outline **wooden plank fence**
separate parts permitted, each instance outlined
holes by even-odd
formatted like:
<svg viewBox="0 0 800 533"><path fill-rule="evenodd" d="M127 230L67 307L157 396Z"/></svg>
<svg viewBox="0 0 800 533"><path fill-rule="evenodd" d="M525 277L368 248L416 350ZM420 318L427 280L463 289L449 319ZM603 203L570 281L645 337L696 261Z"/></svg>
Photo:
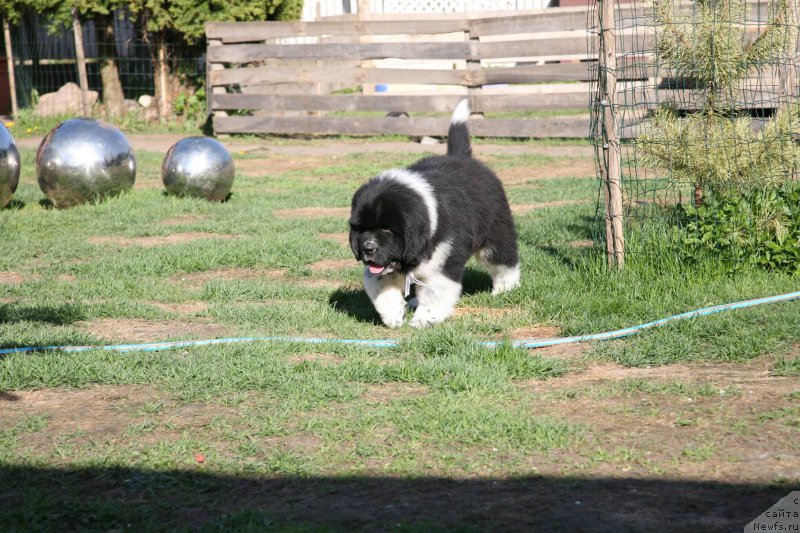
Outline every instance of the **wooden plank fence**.
<svg viewBox="0 0 800 533"><path fill-rule="evenodd" d="M595 26L586 7L576 8L552 8L527 13L496 16L378 16L363 21L346 16L312 22L210 23L206 25L208 106L216 133L341 134L353 135L400 134L415 136L446 134L450 113L460 99L470 97L472 110L485 118L471 121L471 130L477 136L522 137L587 137L590 133L589 110L592 72L597 60L587 29ZM647 25L643 8L623 5L616 9L615 19L624 22L616 29L620 102L636 96L640 101L664 102L676 89L659 83L647 56L629 51L653 49L652 23ZM752 10L758 20L765 4L753 3Z"/></svg>

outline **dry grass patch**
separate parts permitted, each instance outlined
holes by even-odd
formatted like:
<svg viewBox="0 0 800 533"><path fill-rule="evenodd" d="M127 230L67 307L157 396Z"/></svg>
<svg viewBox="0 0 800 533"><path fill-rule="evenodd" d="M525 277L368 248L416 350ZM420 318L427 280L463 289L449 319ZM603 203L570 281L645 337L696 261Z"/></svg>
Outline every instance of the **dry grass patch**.
<svg viewBox="0 0 800 533"><path fill-rule="evenodd" d="M313 288L336 288L341 285L333 281L316 278L310 278L290 277L286 269L277 269L263 270L243 268L225 268L180 275L175 278L179 281L193 284L201 284L213 280L264 280L281 281Z"/></svg>
<svg viewBox="0 0 800 533"><path fill-rule="evenodd" d="M192 302L171 304L158 302L146 302L147 304L168 312L185 315L194 315L202 313L209 309L209 304L205 302L194 301Z"/></svg>
<svg viewBox="0 0 800 533"><path fill-rule="evenodd" d="M6 284L10 285L15 284L19 284L25 282L26 278L22 274L12 271L0 271L0 284Z"/></svg>
<svg viewBox="0 0 800 533"><path fill-rule="evenodd" d="M306 354L298 354L287 357L287 361L292 364L299 364L307 362L318 363L325 365L338 365L344 362L343 358L334 354L326 353L310 353Z"/></svg>
<svg viewBox="0 0 800 533"><path fill-rule="evenodd" d="M319 261L307 266L313 272L318 272L336 270L340 270L357 266L355 259L327 259Z"/></svg>
<svg viewBox="0 0 800 533"><path fill-rule="evenodd" d="M595 165L593 160L573 160L560 163L549 163L538 166L524 166L497 170L497 175L506 186L514 186L523 184L530 181L549 179L571 178L569 177L581 178L594 176L596 172Z"/></svg>
<svg viewBox="0 0 800 533"><path fill-rule="evenodd" d="M507 317L512 314L521 312L519 308L504 308L480 307L464 305L459 305L455 310L453 314L454 317L465 316L490 318L493 319L502 319Z"/></svg>
<svg viewBox="0 0 800 533"><path fill-rule="evenodd" d="M324 233L319 235L320 238L334 242L348 248L348 250L350 246L349 235L348 233Z"/></svg>
<svg viewBox="0 0 800 533"><path fill-rule="evenodd" d="M325 166L330 163L330 157L301 156L303 157L293 156L272 155L266 158L257 158L235 159L236 173L251 177L257 177L267 175L279 175L289 172L293 172L305 170L311 170ZM331 178L327 177L324 179L328 180ZM302 179L312 179L310 177Z"/></svg>
<svg viewBox="0 0 800 533"><path fill-rule="evenodd" d="M535 210L554 207L589 204L589 200L558 200L556 201L542 202L530 204L515 204L511 205L511 212L516 215L521 215L529 212Z"/></svg>
<svg viewBox="0 0 800 533"><path fill-rule="evenodd" d="M392 383L374 384L368 385L365 391L361 394L361 399L369 403L385 403L398 400L405 400L418 398L427 395L429 391L427 386L404 383L390 382Z"/></svg>
<svg viewBox="0 0 800 533"><path fill-rule="evenodd" d="M177 226L181 225L188 224L199 221L208 219L210 217L208 215L186 214L176 216L172 217L160 221L160 224L167 226Z"/></svg>
<svg viewBox="0 0 800 533"><path fill-rule="evenodd" d="M178 233L165 236L156 236L129 238L118 236L99 236L88 238L89 244L101 245L110 244L125 247L131 246L152 247L180 244L199 240L216 239L232 239L238 237L234 235L203 232L187 232L183 233Z"/></svg>
<svg viewBox="0 0 800 533"><path fill-rule="evenodd" d="M35 416L46 417L46 429L41 432L27 434L21 437L26 446L36 450L49 449L55 444L54 440L59 436L70 435L83 442L90 439L107 440L123 434L127 426L133 421L132 416L120 409L120 404L140 404L152 400L156 393L152 387L140 385L123 385L98 387L82 390L60 389L46 389L14 392L14 398L4 404L0 414L0 427L13 427L17 420Z"/></svg>
<svg viewBox="0 0 800 533"><path fill-rule="evenodd" d="M278 218L339 218L346 219L350 214L350 207L303 207L301 208L296 208L278 209L273 211L273 215Z"/></svg>
<svg viewBox="0 0 800 533"><path fill-rule="evenodd" d="M83 321L76 323L80 329L94 336L117 342L157 342L183 338L199 338L206 339L227 336L230 332L230 328L204 320L187 321L179 320L166 320L153 321L141 319L117 319L106 318L87 321Z"/></svg>

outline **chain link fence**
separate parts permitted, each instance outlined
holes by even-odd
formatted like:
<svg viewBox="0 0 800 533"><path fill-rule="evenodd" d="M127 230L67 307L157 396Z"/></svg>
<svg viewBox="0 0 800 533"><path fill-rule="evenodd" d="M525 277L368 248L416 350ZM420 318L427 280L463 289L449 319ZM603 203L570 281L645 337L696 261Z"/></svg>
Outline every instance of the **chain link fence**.
<svg viewBox="0 0 800 533"><path fill-rule="evenodd" d="M11 42L13 51L17 101L20 108L35 108L41 95L54 92L69 82L79 84L78 66L73 28L55 28L39 15L31 13L11 28ZM127 108L132 109L137 99L144 95L156 96L156 47L130 17L119 11L114 17L113 41L109 42L93 20L82 20L82 34L89 90L98 92L102 103L104 89L100 69L102 59L109 49L116 65ZM168 71L180 80L170 95L171 107L185 105L186 96L195 94L203 87L205 78L205 43L189 46L174 40L165 46ZM205 106L200 103L197 107L201 109Z"/></svg>
<svg viewBox="0 0 800 533"><path fill-rule="evenodd" d="M722 261L732 271L754 263L769 270L800 271L800 143L800 100L798 96L798 13L796 0L697 0L691 3L661 0L650 2L614 2L613 19L601 19L602 1L596 3L589 16L590 54L602 60L592 66L593 85L592 122L602 194L608 195L610 166L617 166L624 224L624 255L629 260L677 261L683 265L709 259ZM599 221L608 209L598 208L597 240L608 242L608 225ZM610 66L601 59L611 43L615 48ZM607 132L610 121L618 138L610 143ZM616 149L618 161L608 155ZM616 85L609 95L609 84Z"/></svg>

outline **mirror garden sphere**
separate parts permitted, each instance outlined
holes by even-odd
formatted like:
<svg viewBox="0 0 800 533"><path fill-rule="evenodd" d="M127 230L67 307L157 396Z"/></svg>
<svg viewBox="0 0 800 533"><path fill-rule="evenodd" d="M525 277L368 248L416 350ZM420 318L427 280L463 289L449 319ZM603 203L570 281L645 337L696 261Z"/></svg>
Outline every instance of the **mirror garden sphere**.
<svg viewBox="0 0 800 533"><path fill-rule="evenodd" d="M226 148L218 141L209 137L196 136L181 139L168 150L162 165L162 178L166 191L171 194L204 198L210 201L223 201L228 197L234 180L235 170L233 160Z"/></svg>
<svg viewBox="0 0 800 533"><path fill-rule="evenodd" d="M68 119L54 127L41 142L36 155L36 167L39 185L47 197L59 208L65 208L87 202L99 201L109 196L115 196L132 188L135 180L136 166L133 150L128 140L122 132L114 126L99 120L83 118Z"/></svg>
<svg viewBox="0 0 800 533"><path fill-rule="evenodd" d="M0 122L0 209L9 204L18 185L20 173L20 156L15 142L13 137L5 125Z"/></svg>

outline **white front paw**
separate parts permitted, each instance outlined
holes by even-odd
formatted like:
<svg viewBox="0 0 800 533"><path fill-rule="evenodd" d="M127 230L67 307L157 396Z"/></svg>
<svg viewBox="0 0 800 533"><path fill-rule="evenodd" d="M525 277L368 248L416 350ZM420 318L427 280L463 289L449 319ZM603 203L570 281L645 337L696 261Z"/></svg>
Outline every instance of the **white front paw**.
<svg viewBox="0 0 800 533"><path fill-rule="evenodd" d="M400 312L387 313L381 314L381 318L384 324L388 327L393 329L401 327L403 325L405 316L404 310Z"/></svg>
<svg viewBox="0 0 800 533"><path fill-rule="evenodd" d="M520 285L519 280L509 280L496 283L493 287L492 294L495 295L512 290Z"/></svg>
<svg viewBox="0 0 800 533"><path fill-rule="evenodd" d="M411 326L417 328L423 328L442 322L447 318L448 314L436 313L432 312L430 309L422 307L417 310L409 324Z"/></svg>

